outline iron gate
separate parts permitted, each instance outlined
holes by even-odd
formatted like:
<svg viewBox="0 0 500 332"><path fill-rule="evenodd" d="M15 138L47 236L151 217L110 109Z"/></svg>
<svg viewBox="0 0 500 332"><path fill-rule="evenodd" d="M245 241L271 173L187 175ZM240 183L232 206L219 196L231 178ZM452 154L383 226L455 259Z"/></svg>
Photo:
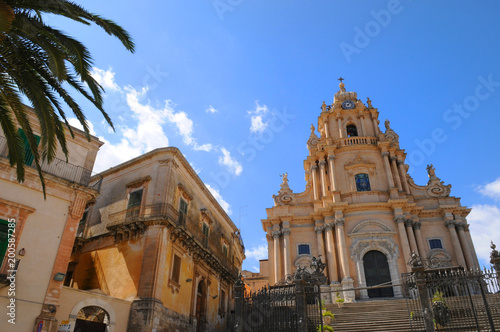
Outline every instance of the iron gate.
<svg viewBox="0 0 500 332"><path fill-rule="evenodd" d="M323 327L321 307L321 294L320 285L326 283L326 278L323 273L326 264L321 262L321 258L317 259L313 257L310 269L298 268L293 275L288 275L275 286L267 286L256 292L251 292L247 289L242 276L236 282L234 286L235 304L234 331L241 332L310 332L323 331Z"/></svg>
<svg viewBox="0 0 500 332"><path fill-rule="evenodd" d="M417 273L411 273L403 274L403 286L404 294L407 300L408 310L412 331L425 331L425 319L429 320L434 326L434 331L500 331L500 300L499 275L493 270L474 271L453 270L443 271L425 271L421 274ZM425 310L426 306L431 310Z"/></svg>

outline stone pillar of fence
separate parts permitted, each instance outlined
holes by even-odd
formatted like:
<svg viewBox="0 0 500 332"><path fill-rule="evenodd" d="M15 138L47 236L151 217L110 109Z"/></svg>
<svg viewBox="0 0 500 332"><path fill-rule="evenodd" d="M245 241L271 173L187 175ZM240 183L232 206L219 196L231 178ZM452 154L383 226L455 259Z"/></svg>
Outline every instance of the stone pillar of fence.
<svg viewBox="0 0 500 332"><path fill-rule="evenodd" d="M410 265L414 274L416 284L420 299L422 309L422 313L426 332L435 332L434 320L431 300L428 293L426 285L426 274L424 266L422 260L414 253L410 262Z"/></svg>
<svg viewBox="0 0 500 332"><path fill-rule="evenodd" d="M296 291L295 289L296 300L297 318L299 323L297 332L308 332L307 308L305 282L304 280L297 280L295 283Z"/></svg>
<svg viewBox="0 0 500 332"><path fill-rule="evenodd" d="M243 331L243 323L244 325L243 316L244 304L245 298L244 300L245 286L242 276L240 275L238 280L235 282L234 286L235 308L234 327L233 331L238 332Z"/></svg>

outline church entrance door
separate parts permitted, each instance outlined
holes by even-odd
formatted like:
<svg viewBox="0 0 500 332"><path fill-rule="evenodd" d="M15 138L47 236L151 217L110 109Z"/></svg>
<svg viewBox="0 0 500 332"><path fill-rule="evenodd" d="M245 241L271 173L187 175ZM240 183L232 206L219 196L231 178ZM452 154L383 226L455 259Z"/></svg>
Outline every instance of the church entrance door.
<svg viewBox="0 0 500 332"><path fill-rule="evenodd" d="M391 281L389 266L387 261L387 257L382 253L378 251L373 250L368 252L364 255L363 262L365 273L366 282L367 286L374 286L379 285L385 283L389 284ZM394 295L392 287L384 288L368 289L368 295L370 298L387 297L393 297Z"/></svg>

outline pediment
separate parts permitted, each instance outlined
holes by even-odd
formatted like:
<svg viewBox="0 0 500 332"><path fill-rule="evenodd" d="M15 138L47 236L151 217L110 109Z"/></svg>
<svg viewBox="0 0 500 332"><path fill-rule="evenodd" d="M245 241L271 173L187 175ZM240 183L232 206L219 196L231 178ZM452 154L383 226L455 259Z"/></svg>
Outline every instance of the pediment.
<svg viewBox="0 0 500 332"><path fill-rule="evenodd" d="M352 231L348 236L352 238L370 237L377 236L392 236L396 234L390 227L380 222L371 220L369 221L363 221L357 224Z"/></svg>
<svg viewBox="0 0 500 332"><path fill-rule="evenodd" d="M349 162L344 165L344 166L346 170L354 168L361 167L375 168L375 163L372 162L362 158L362 157L358 155L356 158Z"/></svg>

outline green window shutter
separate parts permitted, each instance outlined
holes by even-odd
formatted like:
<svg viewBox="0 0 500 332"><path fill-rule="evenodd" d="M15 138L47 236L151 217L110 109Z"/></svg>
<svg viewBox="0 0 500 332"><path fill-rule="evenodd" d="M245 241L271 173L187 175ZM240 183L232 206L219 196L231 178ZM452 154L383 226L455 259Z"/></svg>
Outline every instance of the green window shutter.
<svg viewBox="0 0 500 332"><path fill-rule="evenodd" d="M180 202L180 206L179 211L183 213L183 214L187 214L188 205L186 201L185 200L181 198Z"/></svg>
<svg viewBox="0 0 500 332"><path fill-rule="evenodd" d="M18 133L22 139L24 144L24 161L25 165L31 166L33 162L34 158L32 151L31 151L29 143L26 135L23 130L19 127L18 132ZM36 135L34 135L36 141L37 147L39 143L40 141L40 136Z"/></svg>
<svg viewBox="0 0 500 332"><path fill-rule="evenodd" d="M141 204L143 191L142 189L130 193L129 198L128 207L126 208L131 208L142 205Z"/></svg>
<svg viewBox="0 0 500 332"><path fill-rule="evenodd" d="M0 219L0 267L2 263L6 253L8 245L8 221Z"/></svg>

